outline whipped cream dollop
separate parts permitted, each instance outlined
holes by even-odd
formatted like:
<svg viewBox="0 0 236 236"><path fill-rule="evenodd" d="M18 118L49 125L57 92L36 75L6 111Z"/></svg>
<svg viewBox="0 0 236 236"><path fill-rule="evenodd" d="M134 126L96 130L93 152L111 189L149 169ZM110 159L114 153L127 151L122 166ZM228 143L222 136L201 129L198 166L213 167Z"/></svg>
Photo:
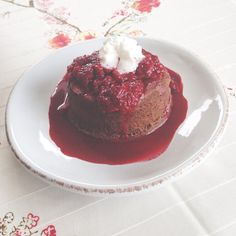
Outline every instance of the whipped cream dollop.
<svg viewBox="0 0 236 236"><path fill-rule="evenodd" d="M101 61L102 66L106 68L115 68L117 69L119 73L126 73L135 71L138 66L139 62L145 57L142 53L142 46L138 45L136 40L127 37L117 36L112 36L114 37L107 38L99 52L99 57Z"/></svg>

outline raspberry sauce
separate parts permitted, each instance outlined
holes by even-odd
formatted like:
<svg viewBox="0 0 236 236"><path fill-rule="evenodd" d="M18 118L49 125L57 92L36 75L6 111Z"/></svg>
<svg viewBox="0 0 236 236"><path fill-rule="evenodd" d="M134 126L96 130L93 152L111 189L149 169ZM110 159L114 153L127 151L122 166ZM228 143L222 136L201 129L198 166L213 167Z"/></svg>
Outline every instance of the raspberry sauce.
<svg viewBox="0 0 236 236"><path fill-rule="evenodd" d="M180 75L169 69L167 69L172 79L171 85L173 106L170 116L164 125L149 135L131 141L120 143L113 143L93 138L78 131L68 120L66 113L57 109L63 102L65 100L66 92L68 84L68 80L64 79L58 85L55 92L51 98L51 101L49 111L49 119L50 127L49 132L51 138L64 154L68 156L81 159L89 162L114 165L146 161L156 158L166 150L172 139L177 129L186 117L188 104L187 101L183 95L183 88Z"/></svg>

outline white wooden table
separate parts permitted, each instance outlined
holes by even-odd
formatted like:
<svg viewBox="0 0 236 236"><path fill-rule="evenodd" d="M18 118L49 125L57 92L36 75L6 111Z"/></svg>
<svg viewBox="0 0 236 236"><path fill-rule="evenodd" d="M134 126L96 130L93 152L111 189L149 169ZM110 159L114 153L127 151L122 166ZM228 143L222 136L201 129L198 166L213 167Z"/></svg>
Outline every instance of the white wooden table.
<svg viewBox="0 0 236 236"><path fill-rule="evenodd" d="M228 89L230 105L230 113L228 125L221 141L215 150L204 163L186 175L173 182L151 192L127 197L115 198L111 197L103 198L84 196L63 190L45 183L29 173L17 162L7 142L5 131L5 108L10 91L22 73L28 68L55 50L59 47L75 41L102 35L108 28L102 27L102 23L116 10L120 8L120 1L101 0L97 1L66 1L40 0L34 1L34 7L17 6L23 4L29 4L26 0L18 0L13 4L0 0L0 178L1 182L0 193L0 235L30 235L36 231L34 235L89 236L108 236L112 235L131 236L138 235L188 236L203 235L232 236L236 235L236 99L235 91L236 83L236 0L166 0L157 8L153 8L151 13L147 15L147 22L137 24L137 29L141 29L149 36L167 39L183 45L193 50L209 63L219 76ZM140 34L137 30L131 34ZM55 16L60 18L55 21ZM11 212L4 217L7 212Z"/></svg>

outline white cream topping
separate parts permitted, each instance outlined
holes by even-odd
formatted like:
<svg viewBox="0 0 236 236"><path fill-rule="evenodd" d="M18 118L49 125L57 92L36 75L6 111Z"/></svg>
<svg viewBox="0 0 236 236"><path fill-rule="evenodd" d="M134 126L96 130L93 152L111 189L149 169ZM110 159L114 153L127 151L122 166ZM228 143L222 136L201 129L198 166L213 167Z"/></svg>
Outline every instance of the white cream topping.
<svg viewBox="0 0 236 236"><path fill-rule="evenodd" d="M142 47L138 45L136 40L126 37L116 36L108 38L104 43L103 46L100 50L99 53L99 57L101 61L102 66L106 68L116 68L119 72L120 73L126 73L135 71L138 66L139 62L145 57L142 53Z"/></svg>

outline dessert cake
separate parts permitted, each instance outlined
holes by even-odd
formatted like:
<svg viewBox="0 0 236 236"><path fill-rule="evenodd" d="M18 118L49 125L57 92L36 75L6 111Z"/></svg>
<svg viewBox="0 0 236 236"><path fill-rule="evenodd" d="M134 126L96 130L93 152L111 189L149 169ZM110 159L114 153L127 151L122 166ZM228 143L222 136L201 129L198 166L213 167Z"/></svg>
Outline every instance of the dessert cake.
<svg viewBox="0 0 236 236"><path fill-rule="evenodd" d="M60 109L66 108L68 118L73 125L80 131L96 138L113 141L124 141L129 140L150 134L164 124L168 118L171 111L172 102L171 87L171 78L166 68L162 65L157 56L150 53L141 48L134 39L118 37L106 40L101 49L89 55L85 55L74 59L73 63L68 66L65 78L68 82L68 90L66 98Z"/></svg>

